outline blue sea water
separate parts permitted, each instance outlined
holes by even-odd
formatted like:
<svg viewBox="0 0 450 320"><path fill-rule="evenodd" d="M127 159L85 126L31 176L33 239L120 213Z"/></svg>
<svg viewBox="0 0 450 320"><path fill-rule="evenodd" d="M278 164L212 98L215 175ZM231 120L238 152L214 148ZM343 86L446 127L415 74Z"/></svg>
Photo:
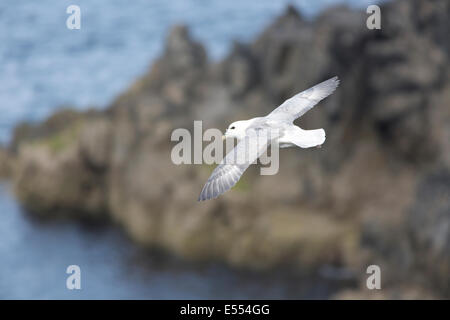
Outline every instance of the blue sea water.
<svg viewBox="0 0 450 320"><path fill-rule="evenodd" d="M365 7L374 0L257 0L241 0L237 1L223 0L135 0L131 1L117 0L14 0L16 1L0 1L0 142L7 142L11 135L11 130L18 121L31 120L40 120L62 105L70 105L80 109L105 106L118 94L129 86L132 81L150 67L152 61L161 51L168 28L175 23L187 24L195 37L205 45L211 59L218 59L224 56L233 40L249 41L286 8L288 3L294 4L306 17L312 17L324 8L337 3L345 3L351 6ZM73 3L81 8L81 30L69 30L66 26L66 8Z"/></svg>
<svg viewBox="0 0 450 320"><path fill-rule="evenodd" d="M311 17L327 6L344 2L352 6L364 7L374 1L368 0L279 0L238 1L194 0L136 0L130 1L108 0L17 0L0 2L0 142L8 142L13 128L20 121L38 121L65 104L80 109L95 107L102 108L150 67L152 61L161 51L168 28L175 23L187 24L195 37L206 46L210 59L217 60L226 54L233 39L249 41L286 8L287 3L293 3L306 17ZM190 266L170 258L151 255L130 243L117 229L109 227L97 228L61 221L43 222L30 218L11 195L9 184L0 184L0 298L70 299L109 298L300 298L324 297L330 289L316 281L312 288L307 284L240 273L222 266ZM78 264L82 271L82 291L70 291L65 287L66 269L69 264ZM81 30L66 29L66 8L73 3L81 7Z"/></svg>

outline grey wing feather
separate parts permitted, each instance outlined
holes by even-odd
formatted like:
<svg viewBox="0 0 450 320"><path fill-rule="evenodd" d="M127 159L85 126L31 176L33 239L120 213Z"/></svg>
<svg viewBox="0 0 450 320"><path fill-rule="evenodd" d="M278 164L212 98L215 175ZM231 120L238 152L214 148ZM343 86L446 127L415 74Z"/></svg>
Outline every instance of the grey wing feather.
<svg viewBox="0 0 450 320"><path fill-rule="evenodd" d="M198 199L198 201L213 199L224 193L233 187L237 183L244 172L266 149L270 140L267 135L260 134L253 136L247 136L239 142L233 150L229 152L218 166L214 170L204 186Z"/></svg>
<svg viewBox="0 0 450 320"><path fill-rule="evenodd" d="M303 115L313 107L320 101L330 95L337 87L339 83L338 77L334 77L330 79L320 83L288 99L278 107L270 113L267 117L273 120L286 121L292 122Z"/></svg>

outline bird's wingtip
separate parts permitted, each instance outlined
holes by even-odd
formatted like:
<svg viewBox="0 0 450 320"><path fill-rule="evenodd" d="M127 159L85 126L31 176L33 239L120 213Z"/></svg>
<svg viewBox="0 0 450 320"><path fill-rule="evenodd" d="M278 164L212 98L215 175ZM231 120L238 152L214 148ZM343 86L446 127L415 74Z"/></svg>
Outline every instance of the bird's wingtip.
<svg viewBox="0 0 450 320"><path fill-rule="evenodd" d="M334 77L330 79L333 80L336 84L337 87L340 83L340 80L338 76L334 76Z"/></svg>
<svg viewBox="0 0 450 320"><path fill-rule="evenodd" d="M340 78L339 80L338 76L335 76L325 81L324 84L329 87L330 93L331 93L338 87L340 83Z"/></svg>

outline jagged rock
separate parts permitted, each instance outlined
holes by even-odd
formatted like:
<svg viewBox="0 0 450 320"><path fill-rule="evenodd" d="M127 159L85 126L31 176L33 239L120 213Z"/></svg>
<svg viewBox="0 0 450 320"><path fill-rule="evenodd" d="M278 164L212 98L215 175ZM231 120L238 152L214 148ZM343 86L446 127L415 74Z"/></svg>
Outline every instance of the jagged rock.
<svg viewBox="0 0 450 320"><path fill-rule="evenodd" d="M230 88L231 94L235 97L239 97L246 93L258 84L259 78L260 77L257 63L249 47L242 43L235 42L231 53L224 62L223 70L225 81Z"/></svg>
<svg viewBox="0 0 450 320"><path fill-rule="evenodd" d="M18 198L30 211L40 215L53 216L73 216L95 220L100 218L104 219L106 212L105 188L101 177L86 169L78 156L78 150L72 146L58 154L49 151L46 146L22 147L19 153L20 161L15 178L15 188Z"/></svg>
<svg viewBox="0 0 450 320"><path fill-rule="evenodd" d="M299 13L294 8L289 7L285 14L280 17L270 26L262 34L253 44L253 48L254 54L260 62L260 74L262 79L263 87L269 94L269 96L274 102L279 103L298 91L298 87L304 87L308 86L307 80L313 79L322 76L324 64L323 54L318 48L315 42L314 31L311 25L302 19ZM308 60L308 64L303 62Z"/></svg>
<svg viewBox="0 0 450 320"><path fill-rule="evenodd" d="M80 134L79 147L82 158L86 164L96 170L105 170L110 163L112 135L112 130L110 121L106 118L101 118L88 121L84 127Z"/></svg>
<svg viewBox="0 0 450 320"><path fill-rule="evenodd" d="M164 57L168 62L166 67L174 73L172 74L168 74L169 77L181 74L194 68L202 68L206 62L206 53L203 46L191 39L186 26L175 26L171 30L167 39Z"/></svg>
<svg viewBox="0 0 450 320"><path fill-rule="evenodd" d="M191 101L195 96L199 81L203 78L207 65L207 58L205 50L203 46L192 39L186 27L184 26L175 26L170 30L167 40L164 53L154 64L150 73L141 80L144 89L155 91L169 102L173 110L172 115L176 112L180 111L186 111L181 107L186 106L186 102Z"/></svg>
<svg viewBox="0 0 450 320"><path fill-rule="evenodd" d="M66 124L65 128L47 136L33 139L27 143L22 142L17 151L17 162L14 177L15 191L20 201L31 211L40 215L59 216L76 216L93 220L104 219L107 211L106 204L107 187L105 183L103 173L91 165L94 161L86 162L86 152L80 150L80 132L91 132L84 123L75 122L71 124ZM102 141L94 140L90 143L102 143ZM95 146L101 150L103 146ZM48 128L42 131L47 133Z"/></svg>

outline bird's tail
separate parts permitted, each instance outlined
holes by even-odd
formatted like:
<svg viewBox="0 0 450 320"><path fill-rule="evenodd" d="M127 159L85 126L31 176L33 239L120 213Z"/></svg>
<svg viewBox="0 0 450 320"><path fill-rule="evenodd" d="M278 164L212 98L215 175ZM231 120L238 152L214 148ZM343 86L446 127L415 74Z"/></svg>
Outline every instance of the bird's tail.
<svg viewBox="0 0 450 320"><path fill-rule="evenodd" d="M307 148L319 146L323 144L326 138L326 135L324 129L304 130L296 126L291 126L289 134L289 141L302 148Z"/></svg>

